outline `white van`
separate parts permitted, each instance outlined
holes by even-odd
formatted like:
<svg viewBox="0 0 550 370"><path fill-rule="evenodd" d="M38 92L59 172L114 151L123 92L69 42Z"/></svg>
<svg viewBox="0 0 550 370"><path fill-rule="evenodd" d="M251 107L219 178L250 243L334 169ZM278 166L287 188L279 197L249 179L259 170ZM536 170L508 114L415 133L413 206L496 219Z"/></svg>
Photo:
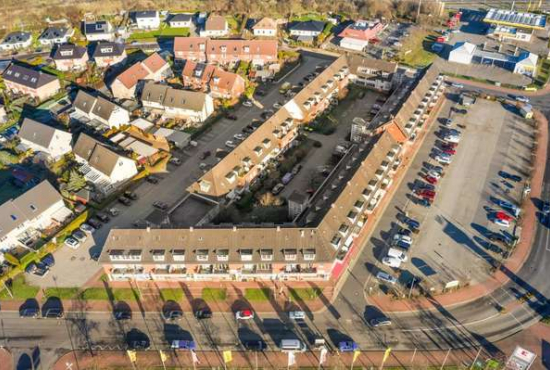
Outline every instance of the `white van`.
<svg viewBox="0 0 550 370"><path fill-rule="evenodd" d="M284 352L303 352L307 351L307 348L305 344L301 341L297 339L282 339L280 343L281 351Z"/></svg>
<svg viewBox="0 0 550 370"><path fill-rule="evenodd" d="M402 251L398 249L394 248L390 248L387 254L388 257L392 257L398 259L402 262L406 262L407 260L408 259L406 254Z"/></svg>
<svg viewBox="0 0 550 370"><path fill-rule="evenodd" d="M396 269L400 268L401 264L401 260L398 259L393 257L385 257L381 260L383 264L392 268L396 268Z"/></svg>

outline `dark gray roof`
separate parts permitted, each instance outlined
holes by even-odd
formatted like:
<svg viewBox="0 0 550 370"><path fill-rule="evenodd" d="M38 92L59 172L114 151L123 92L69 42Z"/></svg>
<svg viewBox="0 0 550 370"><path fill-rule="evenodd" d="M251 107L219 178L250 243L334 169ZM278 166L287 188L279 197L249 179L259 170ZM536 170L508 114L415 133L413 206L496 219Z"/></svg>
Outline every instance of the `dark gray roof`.
<svg viewBox="0 0 550 370"><path fill-rule="evenodd" d="M174 14L170 17L169 22L188 22L192 20L193 16L192 14Z"/></svg>
<svg viewBox="0 0 550 370"><path fill-rule="evenodd" d="M73 106L81 111L86 112L84 113L88 114L91 112L96 100L96 98L82 90L79 90L75 99L73 103Z"/></svg>
<svg viewBox="0 0 550 370"><path fill-rule="evenodd" d="M311 31L313 31L322 32L324 28L326 23L320 21L310 20L308 21L302 22L296 21L298 22L293 22L289 27L290 30Z"/></svg>
<svg viewBox="0 0 550 370"><path fill-rule="evenodd" d="M6 36L2 42L4 44L14 44L27 41L32 37L31 33L25 32L12 32Z"/></svg>
<svg viewBox="0 0 550 370"><path fill-rule="evenodd" d="M102 118L105 120L109 120L113 111L115 110L116 106L115 104L102 97L97 97L96 102L96 103L93 108L93 114Z"/></svg>
<svg viewBox="0 0 550 370"><path fill-rule="evenodd" d="M46 179L17 198L6 202L0 205L0 239L28 220L32 220L38 216L43 212L62 199L61 195L57 191Z"/></svg>
<svg viewBox="0 0 550 370"><path fill-rule="evenodd" d="M133 12L133 15L135 19L140 18L155 18L158 16L158 12L153 10L149 11L137 11Z"/></svg>
<svg viewBox="0 0 550 370"><path fill-rule="evenodd" d="M73 104L74 107L88 114L92 113L93 114L100 117L105 120L109 120L112 113L116 108L116 105L108 100L102 97L96 97L80 89Z"/></svg>
<svg viewBox="0 0 550 370"><path fill-rule="evenodd" d="M125 45L121 43L111 42L98 42L94 47L93 58L102 57L120 56L124 53L125 49Z"/></svg>
<svg viewBox="0 0 550 370"><path fill-rule="evenodd" d="M109 23L106 21L96 21L98 22L87 23L89 22L84 22L84 32L86 35L89 34L97 34L108 33L110 30Z"/></svg>
<svg viewBox="0 0 550 370"><path fill-rule="evenodd" d="M67 35L69 31L69 28L63 27L48 27L42 34L39 38L40 39L49 40L53 40Z"/></svg>
<svg viewBox="0 0 550 370"><path fill-rule="evenodd" d="M62 60L79 59L86 54L87 50L85 47L69 44L64 44L56 46L58 47L53 51L52 60Z"/></svg>
<svg viewBox="0 0 550 370"><path fill-rule="evenodd" d="M12 64L4 71L3 76L4 80L9 81L23 85L30 88L35 89L45 85L57 79L55 76L38 71L20 65Z"/></svg>
<svg viewBox="0 0 550 370"><path fill-rule="evenodd" d="M19 137L26 140L46 148L49 146L51 141L55 134L56 130L55 128L28 118L25 118L22 124L18 134Z"/></svg>

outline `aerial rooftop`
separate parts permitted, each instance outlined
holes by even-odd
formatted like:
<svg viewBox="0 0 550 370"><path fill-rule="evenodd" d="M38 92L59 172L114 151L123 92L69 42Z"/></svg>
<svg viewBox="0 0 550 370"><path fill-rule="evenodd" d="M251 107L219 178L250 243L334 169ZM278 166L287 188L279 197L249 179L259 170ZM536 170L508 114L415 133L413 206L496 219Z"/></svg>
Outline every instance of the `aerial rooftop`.
<svg viewBox="0 0 550 370"><path fill-rule="evenodd" d="M489 10L484 19L484 22L498 24L528 28L543 29L546 27L546 17L545 15L530 13L519 12L501 9L493 9L495 8Z"/></svg>

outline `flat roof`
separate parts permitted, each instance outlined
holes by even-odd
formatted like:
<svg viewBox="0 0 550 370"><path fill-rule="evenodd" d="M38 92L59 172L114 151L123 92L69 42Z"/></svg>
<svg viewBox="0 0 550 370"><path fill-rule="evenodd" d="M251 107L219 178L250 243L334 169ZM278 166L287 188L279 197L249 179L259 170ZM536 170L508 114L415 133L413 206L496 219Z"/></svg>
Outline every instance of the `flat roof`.
<svg viewBox="0 0 550 370"><path fill-rule="evenodd" d="M513 11L501 9L495 9L493 8L488 11L483 21L487 23L502 24L502 25L517 26L528 28L544 29L546 26L546 17L545 15L530 13Z"/></svg>

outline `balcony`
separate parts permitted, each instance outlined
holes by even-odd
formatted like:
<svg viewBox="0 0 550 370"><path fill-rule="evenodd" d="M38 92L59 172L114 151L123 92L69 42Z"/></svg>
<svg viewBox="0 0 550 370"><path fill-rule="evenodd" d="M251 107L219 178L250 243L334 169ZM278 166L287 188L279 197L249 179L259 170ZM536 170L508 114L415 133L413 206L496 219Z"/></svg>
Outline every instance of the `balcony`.
<svg viewBox="0 0 550 370"><path fill-rule="evenodd" d="M186 275L187 273L187 268L185 267L176 267L170 266L167 268L154 268L151 272L152 275Z"/></svg>
<svg viewBox="0 0 550 370"><path fill-rule="evenodd" d="M111 261L127 261L132 262L137 261L141 261L142 257L141 255L142 251L140 250L131 250L124 252L126 251L118 250L113 250L109 252L109 256Z"/></svg>
<svg viewBox="0 0 550 370"><path fill-rule="evenodd" d="M144 273L144 269L141 267L135 269L129 268L114 268L110 270L110 275L113 280L125 280L129 279L142 280L150 280L151 278L150 274Z"/></svg>
<svg viewBox="0 0 550 370"><path fill-rule="evenodd" d="M196 268L197 274L207 274L211 275L216 274L229 274L229 266L224 264L217 264L213 265L201 265Z"/></svg>

